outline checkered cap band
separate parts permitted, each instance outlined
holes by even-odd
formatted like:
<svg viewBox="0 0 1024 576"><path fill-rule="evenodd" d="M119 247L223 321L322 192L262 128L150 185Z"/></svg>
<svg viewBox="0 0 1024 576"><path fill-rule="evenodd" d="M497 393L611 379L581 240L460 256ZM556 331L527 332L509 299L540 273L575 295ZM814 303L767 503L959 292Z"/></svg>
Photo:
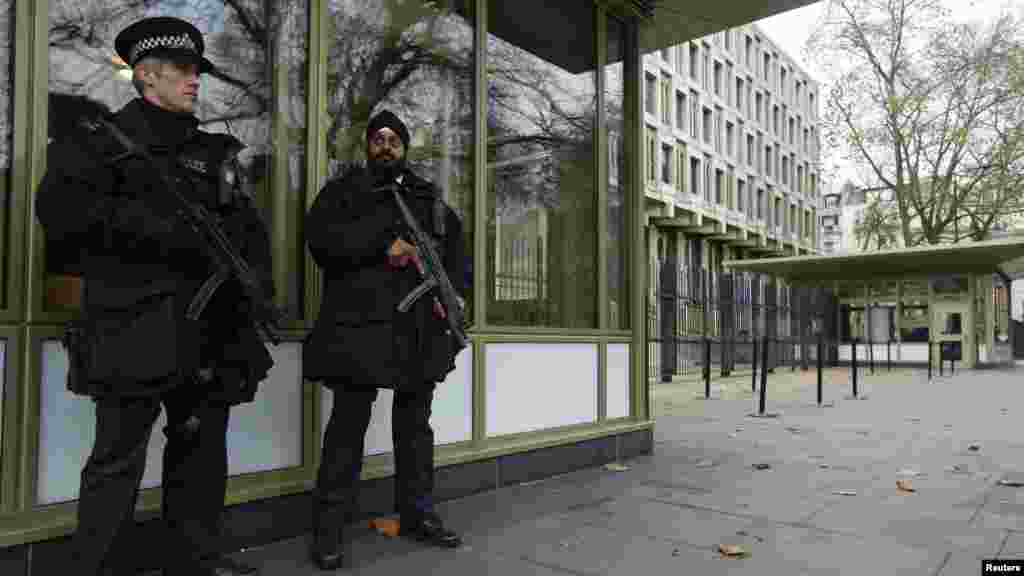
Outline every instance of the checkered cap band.
<svg viewBox="0 0 1024 576"><path fill-rule="evenodd" d="M130 52L130 64L134 64L138 59L140 55L158 48L179 49L187 50L198 53L196 45L190 37L186 34L170 35L149 37L141 40L133 46Z"/></svg>

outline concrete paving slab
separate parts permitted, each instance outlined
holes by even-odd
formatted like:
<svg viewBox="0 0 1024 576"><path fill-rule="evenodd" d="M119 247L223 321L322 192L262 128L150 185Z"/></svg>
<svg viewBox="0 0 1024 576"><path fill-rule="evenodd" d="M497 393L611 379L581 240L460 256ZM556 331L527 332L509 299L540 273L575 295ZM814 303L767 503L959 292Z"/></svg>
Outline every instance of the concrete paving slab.
<svg viewBox="0 0 1024 576"><path fill-rule="evenodd" d="M856 535L842 534L804 527L755 520L745 529L750 535L748 542L751 547L753 557L769 551L778 554L812 574L867 574L904 575L934 574L944 561L945 552L910 547L882 539L867 539Z"/></svg>
<svg viewBox="0 0 1024 576"><path fill-rule="evenodd" d="M1000 551L1000 556L1008 558L1024 558L1024 532L1007 532L1006 538Z"/></svg>
<svg viewBox="0 0 1024 576"><path fill-rule="evenodd" d="M581 512L575 516L577 520L587 524L620 532L627 532L687 544L694 547L713 548L750 522L749 518L727 514L712 510L663 501L640 498L621 498Z"/></svg>

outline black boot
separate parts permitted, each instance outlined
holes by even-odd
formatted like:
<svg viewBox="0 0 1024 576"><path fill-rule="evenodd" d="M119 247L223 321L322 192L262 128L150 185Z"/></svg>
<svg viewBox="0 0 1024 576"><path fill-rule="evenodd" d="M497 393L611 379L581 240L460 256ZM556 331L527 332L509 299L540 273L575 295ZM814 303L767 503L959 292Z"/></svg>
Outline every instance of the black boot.
<svg viewBox="0 0 1024 576"><path fill-rule="evenodd" d="M439 516L434 513L427 513L422 515L400 518L400 535L404 537L435 546L447 548L456 548L462 545L461 537L444 526Z"/></svg>
<svg viewBox="0 0 1024 576"><path fill-rule="evenodd" d="M311 555L314 562L321 570L328 571L338 570L343 563L344 555L342 544L342 529L335 525L335 521L324 521L323 516L327 514L321 511L319 505L314 511L314 518L313 541Z"/></svg>

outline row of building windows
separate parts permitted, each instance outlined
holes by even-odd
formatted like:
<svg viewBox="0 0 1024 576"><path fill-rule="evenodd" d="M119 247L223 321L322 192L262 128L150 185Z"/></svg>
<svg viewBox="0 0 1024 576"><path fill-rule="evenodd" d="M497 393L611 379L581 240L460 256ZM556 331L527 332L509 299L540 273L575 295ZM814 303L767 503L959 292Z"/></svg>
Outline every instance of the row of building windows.
<svg viewBox="0 0 1024 576"><path fill-rule="evenodd" d="M667 126L671 126L695 139L701 139L708 144L714 143L718 152L721 147L724 107L714 104L714 109L702 104L698 91L692 88L687 92L672 87L673 79L669 74L663 74L660 82L655 74L647 72L645 76L645 112ZM752 96L747 84L748 98L739 97L731 103L739 113L738 124L745 125L744 119L751 120L751 126L756 126L775 137L777 144L784 144L804 155L818 157L820 150L820 135L815 125L810 122L805 125L804 118L791 113L785 105L771 104L771 94L758 92ZM742 93L743 79L737 79L738 94ZM732 139L727 128L734 124L729 120L726 125L726 139ZM756 103L752 111L750 106L751 101Z"/></svg>
<svg viewBox="0 0 1024 576"><path fill-rule="evenodd" d="M716 167L712 156L706 153L699 155L691 155L685 142L678 142L674 144L660 143L660 163L656 131L648 127L645 150L646 178L649 184L657 185L659 181L681 193L701 196L704 200L744 214L752 220L765 221L769 227L781 228L780 232L784 234L795 234L806 239L815 239L816 208L806 208L800 203L790 203L788 211L784 207L784 199L775 196L773 186L758 187L755 195L753 182L736 175L734 166L729 165L724 169ZM772 210L768 211L765 202L767 188L767 198L773 198ZM798 177L803 178L802 169Z"/></svg>
<svg viewBox="0 0 1024 576"><path fill-rule="evenodd" d="M705 89L728 101L732 97L740 99L744 93L743 86L749 88L754 85L756 77L767 86L767 90L779 94L784 102L813 119L817 119L817 105L816 92L809 80L800 77L795 68L782 62L777 52L761 40L759 35L740 29L731 29L711 36L722 58L718 58L706 38L662 49L660 53L662 60L681 77L687 77ZM734 42L721 43L715 40L719 35L729 38L741 33L746 43L743 50ZM735 77L736 92L731 92L731 83Z"/></svg>

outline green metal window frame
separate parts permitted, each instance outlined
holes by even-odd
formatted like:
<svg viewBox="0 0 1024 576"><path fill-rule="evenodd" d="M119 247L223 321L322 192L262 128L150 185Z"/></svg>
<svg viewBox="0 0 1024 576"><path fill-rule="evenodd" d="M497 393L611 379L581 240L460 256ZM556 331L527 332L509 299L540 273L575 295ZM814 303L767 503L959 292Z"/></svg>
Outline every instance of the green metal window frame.
<svg viewBox="0 0 1024 576"><path fill-rule="evenodd" d="M628 245L624 247L625 269L631 271L626 288L631 309L629 330L608 330L606 235L598 233L598 328L585 330L495 326L486 324L486 290L474 291L475 322L472 328L472 435L469 440L437 447L436 465L447 466L653 427L647 386L644 338L645 263L637 251L643 249L643 191L640 158L642 69L639 50L639 16L629 10L629 4L594 0L598 110L597 131L598 229L607 226L607 165L604 94L608 18L613 16L624 23L624 175ZM39 418L39 385L43 341L59 338L62 324L71 318L72 312L43 310L42 231L34 215L33 193L46 168L48 99L36 97L48 91L49 0L15 0L13 111L10 240L10 273L5 279L10 306L0 311L0 339L6 343L0 448L0 547L56 538L74 531L76 502L36 507ZM497 437L486 437L486 346L501 343L594 343L598 351L598 413L595 422ZM274 213L292 214L300 201L308 211L327 175L326 109L328 97L325 79L329 42L326 37L327 1L308 0L306 195L275 194ZM228 478L228 504L311 491L319 463L322 423L322 387L305 383L302 392L302 466ZM484 151L486 144L487 0L475 0L475 147ZM609 343L629 346L629 416L607 419L607 360ZM302 342L318 313L321 275L305 249L302 318L289 323L282 339L287 342ZM487 198L485 153L474 153L474 230L485 230ZM279 226L275 233L274 258L287 258L299 253L299 233L289 243L287 227ZM393 473L393 456L386 454L367 457L363 478L383 477ZM137 515L145 518L159 511L160 488L142 490ZM486 234L476 234L472 245L474 264L487 258ZM474 265L474 285L485 285L485 266ZM289 277L274 277L279 297L284 297ZM274 186L281 190L286 172L275 166ZM272 122L280 121L275 110Z"/></svg>

